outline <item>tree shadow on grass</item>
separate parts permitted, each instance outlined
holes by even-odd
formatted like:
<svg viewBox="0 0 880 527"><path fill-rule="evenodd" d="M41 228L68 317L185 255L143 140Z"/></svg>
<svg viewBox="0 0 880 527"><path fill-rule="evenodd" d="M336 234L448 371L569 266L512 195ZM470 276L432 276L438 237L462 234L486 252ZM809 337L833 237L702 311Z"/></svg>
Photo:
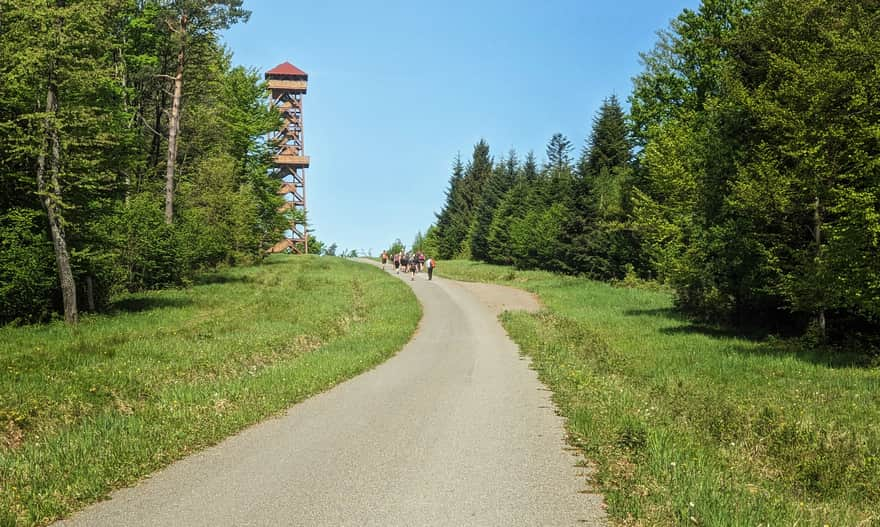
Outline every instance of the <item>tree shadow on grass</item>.
<svg viewBox="0 0 880 527"><path fill-rule="evenodd" d="M194 285L230 284L253 283L253 278L246 276L234 276L226 274L214 273L206 274L196 277L194 281Z"/></svg>
<svg viewBox="0 0 880 527"><path fill-rule="evenodd" d="M758 342L759 346L740 346L734 347L734 351L744 355L774 357L774 358L793 357L801 361L825 367L831 369L856 368L870 368L874 367L871 355L831 347L812 344L803 339L790 338L786 339L771 338Z"/></svg>
<svg viewBox="0 0 880 527"><path fill-rule="evenodd" d="M766 328L738 328L709 325L689 322L685 324L673 327L663 328L659 332L669 335L679 335L698 334L720 339L725 339L737 338L757 342L766 341L773 333Z"/></svg>
<svg viewBox="0 0 880 527"><path fill-rule="evenodd" d="M773 327L750 324L739 326L703 323L674 308L658 308L654 309L632 309L624 312L625 316L642 317L652 317L677 322L672 326L660 328L658 332L664 335L701 335L716 339L741 339L751 343L748 345L726 347L744 355L776 357L792 356L803 361L831 368L871 367L873 363L870 354L848 351L844 351L828 346L819 346L797 337L802 334L802 330L790 326L782 327Z"/></svg>
<svg viewBox="0 0 880 527"><path fill-rule="evenodd" d="M258 267L269 266L282 265L286 265L290 263L289 258L297 255L272 255L275 257L264 259L255 264Z"/></svg>
<svg viewBox="0 0 880 527"><path fill-rule="evenodd" d="M653 317L678 322L677 326L662 328L660 332L670 335L683 334L699 334L717 338L737 338L752 341L763 341L773 336L785 338L797 336L802 333L802 329L795 329L791 326L763 324L752 321L739 324L729 324L705 322L693 317L673 307L666 308L642 309L633 309L625 311L623 315L632 316Z"/></svg>
<svg viewBox="0 0 880 527"><path fill-rule="evenodd" d="M629 309L624 311L624 315L629 316L651 317L668 319L683 320L689 320L683 313L676 309L671 307L666 308L636 309Z"/></svg>
<svg viewBox="0 0 880 527"><path fill-rule="evenodd" d="M129 297L117 300L112 303L110 310L112 314L125 313L136 313L143 312L155 309L180 307L184 307L192 304L191 300L184 298L174 298L154 296L148 297Z"/></svg>

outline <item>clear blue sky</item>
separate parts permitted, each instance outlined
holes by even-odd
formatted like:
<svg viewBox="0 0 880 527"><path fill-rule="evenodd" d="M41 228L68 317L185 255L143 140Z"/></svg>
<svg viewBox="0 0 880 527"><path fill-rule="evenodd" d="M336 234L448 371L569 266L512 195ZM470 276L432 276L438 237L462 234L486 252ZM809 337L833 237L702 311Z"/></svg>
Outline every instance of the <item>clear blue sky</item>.
<svg viewBox="0 0 880 527"><path fill-rule="evenodd" d="M244 0L252 19L225 32L225 41L234 54L234 63L265 70L287 60L309 73L309 91L304 100L305 147L312 160L307 182L309 216L319 239L346 249L370 250L375 255L399 237L409 246L417 231L425 231L443 205L452 162L457 153L467 160L476 141L485 137L496 157L514 147L521 157L531 149L543 161L546 142L556 131L565 134L579 150L590 130L592 119L603 99L615 93L624 104L631 90L631 78L641 70L637 53L653 48L657 32L685 8L697 8L700 0L591 0L402 2Z"/></svg>

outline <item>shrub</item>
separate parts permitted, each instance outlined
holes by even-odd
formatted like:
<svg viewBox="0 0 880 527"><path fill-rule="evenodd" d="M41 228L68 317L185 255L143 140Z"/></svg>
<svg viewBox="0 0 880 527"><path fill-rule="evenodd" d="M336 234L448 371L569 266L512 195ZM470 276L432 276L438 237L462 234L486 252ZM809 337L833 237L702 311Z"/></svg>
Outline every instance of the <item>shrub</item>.
<svg viewBox="0 0 880 527"><path fill-rule="evenodd" d="M47 230L48 225L41 211L22 208L14 208L0 216L0 323L17 322L33 322L48 318L52 312L58 293L58 289L54 254Z"/></svg>

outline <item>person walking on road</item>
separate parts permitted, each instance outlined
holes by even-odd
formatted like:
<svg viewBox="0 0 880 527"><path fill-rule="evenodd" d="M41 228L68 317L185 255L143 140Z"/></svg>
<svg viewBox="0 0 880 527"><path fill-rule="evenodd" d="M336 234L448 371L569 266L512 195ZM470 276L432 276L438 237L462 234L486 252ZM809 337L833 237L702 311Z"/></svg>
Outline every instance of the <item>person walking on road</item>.
<svg viewBox="0 0 880 527"><path fill-rule="evenodd" d="M427 271L428 281L432 280L433 271L436 266L436 261L432 258L428 258L425 262L425 268Z"/></svg>
<svg viewBox="0 0 880 527"><path fill-rule="evenodd" d="M426 255L421 251L420 250L417 254L419 272L423 271L425 267Z"/></svg>
<svg viewBox="0 0 880 527"><path fill-rule="evenodd" d="M393 263L396 271L398 275L400 271L401 259L401 255L400 253L396 253L393 257Z"/></svg>
<svg viewBox="0 0 880 527"><path fill-rule="evenodd" d="M414 252L410 257L410 264L411 280L414 281L416 273L418 269L418 261L417 257Z"/></svg>
<svg viewBox="0 0 880 527"><path fill-rule="evenodd" d="M382 269L385 270L385 267L388 259L388 255L386 251L383 250L381 257Z"/></svg>

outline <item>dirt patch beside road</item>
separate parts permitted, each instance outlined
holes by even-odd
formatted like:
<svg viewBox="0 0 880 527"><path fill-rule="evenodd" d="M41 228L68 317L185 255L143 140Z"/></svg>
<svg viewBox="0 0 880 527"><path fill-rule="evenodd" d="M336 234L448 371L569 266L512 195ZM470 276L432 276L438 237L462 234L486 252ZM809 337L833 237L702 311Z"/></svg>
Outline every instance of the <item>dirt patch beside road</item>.
<svg viewBox="0 0 880 527"><path fill-rule="evenodd" d="M535 294L516 288L492 284L469 282L456 282L450 281L450 283L463 288L472 293L479 301L487 306L497 315L505 311L521 310L531 312L537 312L543 307L538 298Z"/></svg>

